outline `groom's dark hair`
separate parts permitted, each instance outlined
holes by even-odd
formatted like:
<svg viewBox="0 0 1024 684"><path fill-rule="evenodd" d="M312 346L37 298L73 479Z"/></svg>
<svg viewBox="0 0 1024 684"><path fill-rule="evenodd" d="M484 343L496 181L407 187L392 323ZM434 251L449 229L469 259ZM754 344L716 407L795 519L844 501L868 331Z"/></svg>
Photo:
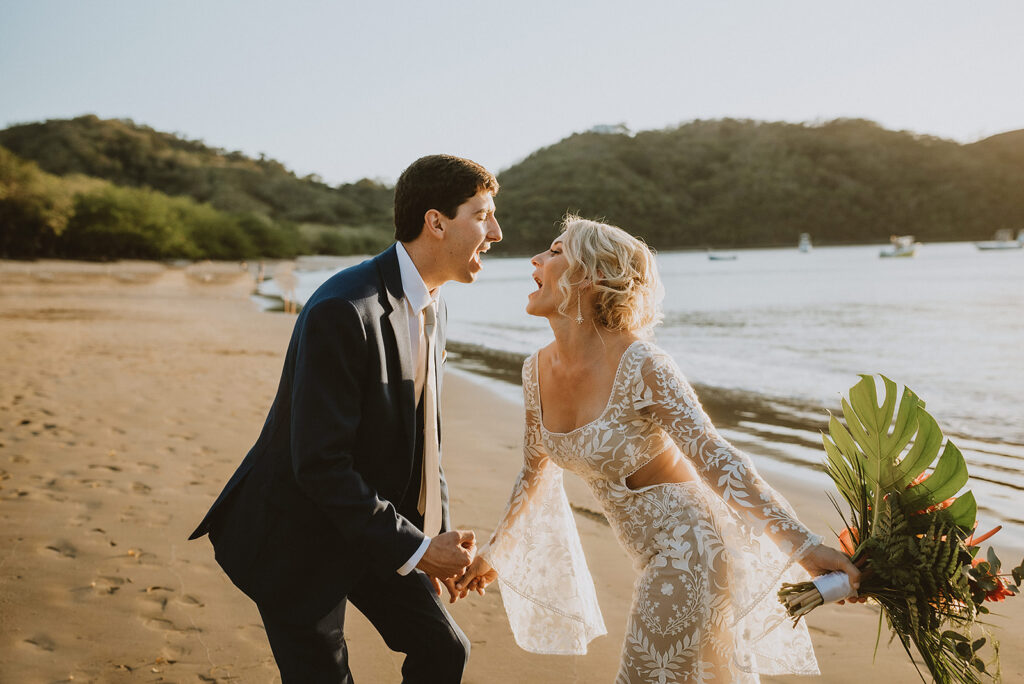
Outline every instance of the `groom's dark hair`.
<svg viewBox="0 0 1024 684"><path fill-rule="evenodd" d="M497 194L499 185L495 176L479 164L470 160L450 155L430 155L418 159L403 171L396 184L394 206L395 239L404 242L415 240L421 233L426 212L434 208L449 218L454 218L459 206L482 190Z"/></svg>

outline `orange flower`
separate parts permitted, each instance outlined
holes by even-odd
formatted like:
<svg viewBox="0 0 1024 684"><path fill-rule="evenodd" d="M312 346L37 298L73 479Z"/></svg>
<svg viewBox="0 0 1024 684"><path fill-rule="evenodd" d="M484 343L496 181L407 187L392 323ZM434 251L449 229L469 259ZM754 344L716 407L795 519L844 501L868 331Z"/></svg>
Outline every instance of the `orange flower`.
<svg viewBox="0 0 1024 684"><path fill-rule="evenodd" d="M846 555L852 557L856 551L856 546L859 542L859 536L857 528L846 528L840 533L838 538L840 543L841 549Z"/></svg>
<svg viewBox="0 0 1024 684"><path fill-rule="evenodd" d="M931 473L924 471L916 478L906 487L908 489L921 483L929 477Z"/></svg>
<svg viewBox="0 0 1024 684"><path fill-rule="evenodd" d="M917 511L913 512L912 515L917 515L934 512L949 507L956 499L956 497L952 497L944 501ZM924 471L910 483L906 488L908 489L920 484L929 478L931 473Z"/></svg>
<svg viewBox="0 0 1024 684"><path fill-rule="evenodd" d="M968 547L979 545L981 542L985 541L1001 530L1001 524L988 532L976 538L973 534L965 540L964 545Z"/></svg>
<svg viewBox="0 0 1024 684"><path fill-rule="evenodd" d="M944 509L950 506L956 499L956 497L952 497L944 501L921 510L914 513L915 514L929 513Z"/></svg>

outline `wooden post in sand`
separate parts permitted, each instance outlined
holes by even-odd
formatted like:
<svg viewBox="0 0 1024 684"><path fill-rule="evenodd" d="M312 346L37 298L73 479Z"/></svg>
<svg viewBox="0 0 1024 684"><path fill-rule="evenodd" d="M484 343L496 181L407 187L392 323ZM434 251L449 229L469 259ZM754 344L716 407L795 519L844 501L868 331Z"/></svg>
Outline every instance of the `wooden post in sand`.
<svg viewBox="0 0 1024 684"><path fill-rule="evenodd" d="M284 309L285 313L293 314L297 312L296 291L297 279L294 273L294 264L291 262L285 262L278 265L273 274L273 278L278 285L284 305Z"/></svg>

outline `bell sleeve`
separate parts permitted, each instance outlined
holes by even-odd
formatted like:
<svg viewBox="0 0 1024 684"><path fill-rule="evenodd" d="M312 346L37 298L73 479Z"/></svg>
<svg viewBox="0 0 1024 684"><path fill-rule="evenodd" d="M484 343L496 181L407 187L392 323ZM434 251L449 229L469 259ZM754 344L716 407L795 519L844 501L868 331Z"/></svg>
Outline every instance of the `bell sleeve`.
<svg viewBox="0 0 1024 684"><path fill-rule="evenodd" d="M589 641L606 633L592 578L587 567L575 522L563 485L561 468L552 462L542 443L539 412L531 405L527 372L524 368L524 390L527 394L526 427L524 441L524 463L501 521L488 543L480 552L497 572L503 602L516 643L525 650L541 654L586 654Z"/></svg>

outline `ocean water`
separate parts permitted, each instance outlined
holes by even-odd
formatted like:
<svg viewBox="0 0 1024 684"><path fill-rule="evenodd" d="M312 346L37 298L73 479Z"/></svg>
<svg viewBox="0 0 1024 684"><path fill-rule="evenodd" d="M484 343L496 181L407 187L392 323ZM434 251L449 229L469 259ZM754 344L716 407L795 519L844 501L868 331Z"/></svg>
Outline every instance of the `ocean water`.
<svg viewBox="0 0 1024 684"><path fill-rule="evenodd" d="M657 257L665 289L665 323L657 329L656 341L679 362L720 430L729 440L755 455L762 469L829 484L822 473L821 430L826 430L829 409L838 413L840 398L858 379L858 373L882 374L918 393L947 436L963 451L971 468L973 490L981 505L982 523L1004 522L1016 545L1024 544L1024 251L981 252L968 242L923 245L913 259L880 259L878 246L816 248L805 254L794 249L736 250L734 261L711 261L703 252L665 252ZM529 259L490 257L475 285L447 284L443 292L448 305L450 360L481 375L507 380L496 385L518 398L518 366L524 357L553 339L546 320L525 315L526 296L535 288Z"/></svg>

